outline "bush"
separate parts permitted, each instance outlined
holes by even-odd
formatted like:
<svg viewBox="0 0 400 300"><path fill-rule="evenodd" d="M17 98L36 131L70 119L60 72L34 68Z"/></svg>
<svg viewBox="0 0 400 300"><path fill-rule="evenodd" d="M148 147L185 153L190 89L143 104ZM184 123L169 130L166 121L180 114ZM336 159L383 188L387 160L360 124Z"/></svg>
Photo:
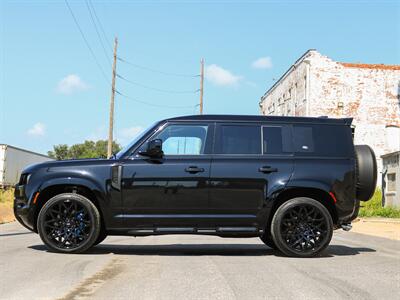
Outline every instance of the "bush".
<svg viewBox="0 0 400 300"><path fill-rule="evenodd" d="M400 209L399 209L392 207L382 207L382 191L379 189L377 189L374 194L373 198L370 200L366 202L361 202L361 206L359 214L360 217L379 217L396 218L400 218Z"/></svg>

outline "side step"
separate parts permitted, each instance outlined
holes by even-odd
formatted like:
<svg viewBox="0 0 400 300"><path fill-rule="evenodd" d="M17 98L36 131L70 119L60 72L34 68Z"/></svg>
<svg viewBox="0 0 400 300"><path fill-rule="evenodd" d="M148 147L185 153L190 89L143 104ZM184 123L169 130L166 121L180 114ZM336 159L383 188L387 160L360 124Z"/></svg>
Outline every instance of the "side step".
<svg viewBox="0 0 400 300"><path fill-rule="evenodd" d="M206 228L202 229L198 228L188 227L155 227L157 228L140 229L136 229L128 231L129 234L138 236L143 235L171 234L208 234L212 235L229 234L255 234L262 233L262 230L255 227L228 227Z"/></svg>

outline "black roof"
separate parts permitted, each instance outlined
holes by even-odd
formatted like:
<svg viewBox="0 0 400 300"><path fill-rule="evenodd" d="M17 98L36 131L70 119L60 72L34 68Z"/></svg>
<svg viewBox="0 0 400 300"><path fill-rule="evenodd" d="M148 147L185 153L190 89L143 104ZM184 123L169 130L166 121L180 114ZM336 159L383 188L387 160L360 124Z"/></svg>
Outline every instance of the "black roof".
<svg viewBox="0 0 400 300"><path fill-rule="evenodd" d="M183 116L166 119L169 121L199 121L203 120L208 121L230 121L253 122L271 122L294 123L306 123L341 124L350 125L352 122L352 118L344 118L340 119L323 117L305 117L283 116L275 116L253 115L190 115L186 116Z"/></svg>

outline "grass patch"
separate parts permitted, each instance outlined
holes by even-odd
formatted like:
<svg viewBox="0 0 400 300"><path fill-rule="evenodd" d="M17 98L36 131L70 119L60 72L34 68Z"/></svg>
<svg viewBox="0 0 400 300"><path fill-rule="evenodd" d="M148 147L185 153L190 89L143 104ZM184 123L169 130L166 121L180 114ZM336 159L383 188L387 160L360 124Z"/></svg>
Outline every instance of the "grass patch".
<svg viewBox="0 0 400 300"><path fill-rule="evenodd" d="M0 189L0 224L10 222L15 220L13 209L14 189L10 188L11 189Z"/></svg>
<svg viewBox="0 0 400 300"><path fill-rule="evenodd" d="M14 189L12 188L8 189L0 189L0 203L3 203L12 205L14 197Z"/></svg>
<svg viewBox="0 0 400 300"><path fill-rule="evenodd" d="M392 207L382 207L382 201L381 203L382 195L382 191L379 189L377 189L374 194L373 198L370 200L366 202L361 202L361 207L359 213L359 217L377 217L396 218L400 218L400 209L399 209Z"/></svg>

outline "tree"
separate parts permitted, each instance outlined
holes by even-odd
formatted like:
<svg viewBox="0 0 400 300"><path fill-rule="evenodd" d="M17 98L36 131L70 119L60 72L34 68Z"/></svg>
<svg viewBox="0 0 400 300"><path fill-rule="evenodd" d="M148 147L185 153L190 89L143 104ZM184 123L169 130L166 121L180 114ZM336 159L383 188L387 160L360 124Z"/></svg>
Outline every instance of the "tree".
<svg viewBox="0 0 400 300"><path fill-rule="evenodd" d="M107 158L107 140L99 140L95 142L93 141L87 140L80 144L75 144L69 147L65 144L55 145L53 147L53 151L48 151L48 155L53 158L59 160L70 159L93 158ZM118 152L121 148L119 144L113 141L113 146L112 148L114 153Z"/></svg>

